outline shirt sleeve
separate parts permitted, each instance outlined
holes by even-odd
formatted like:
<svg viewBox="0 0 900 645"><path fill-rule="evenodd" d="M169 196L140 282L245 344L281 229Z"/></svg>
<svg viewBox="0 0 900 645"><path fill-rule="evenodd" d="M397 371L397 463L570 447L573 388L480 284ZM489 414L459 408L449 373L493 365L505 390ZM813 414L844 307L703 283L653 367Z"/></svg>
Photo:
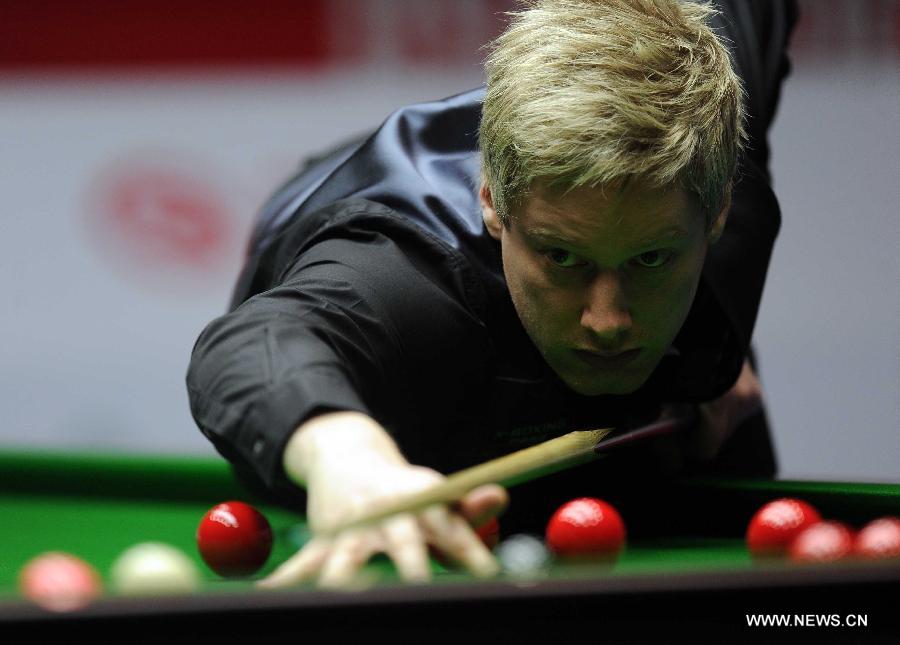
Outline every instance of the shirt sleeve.
<svg viewBox="0 0 900 645"><path fill-rule="evenodd" d="M339 233L318 236L283 266L271 287L247 299L230 312L211 322L196 341L186 379L192 413L202 432L239 471L248 471L270 490L292 489L281 467L283 448L293 431L305 420L324 411L355 410L377 418L390 432L414 433L400 418L422 398L413 391L450 352L483 351L476 341L481 322L468 306L460 273L448 266L459 260L410 230L388 232L347 225L335 228ZM475 356L460 363L477 370ZM406 436L399 443L416 441Z"/></svg>
<svg viewBox="0 0 900 645"><path fill-rule="evenodd" d="M194 349L187 379L192 411L199 428L230 461L249 465L268 486L275 486L282 450L292 431L307 418L327 410L353 410L373 414L371 402L378 399L377 384L385 382L388 370L381 359L392 355L393 340L387 325L382 324L352 268L335 261L312 264L302 261L278 286L251 298L231 312L213 321L201 334ZM327 253L329 244L319 250Z"/></svg>

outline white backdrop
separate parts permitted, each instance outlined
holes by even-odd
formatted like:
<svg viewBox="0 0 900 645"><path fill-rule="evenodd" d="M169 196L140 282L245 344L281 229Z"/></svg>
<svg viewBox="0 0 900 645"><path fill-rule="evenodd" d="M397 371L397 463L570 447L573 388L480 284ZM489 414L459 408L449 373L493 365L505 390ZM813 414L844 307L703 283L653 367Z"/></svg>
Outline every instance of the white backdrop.
<svg viewBox="0 0 900 645"><path fill-rule="evenodd" d="M318 76L275 75L258 81L254 74L172 79L85 78L0 82L0 189L6 208L0 239L0 284L8 304L0 321L0 440L1 444L203 452L211 450L188 414L184 377L192 344L205 324L225 310L254 213L274 187L294 169L301 158L375 125L399 105L468 89L480 83L479 71L406 72L375 69ZM211 250L200 244L205 261L195 262L198 247L189 240L203 235L183 228L203 226L195 218L208 210L221 237ZM162 173L186 186L181 195L170 195L172 179L160 190L152 178ZM109 205L132 182L138 206ZM181 212L171 201L178 199L187 204ZM187 253L178 254L180 240Z"/></svg>
<svg viewBox="0 0 900 645"><path fill-rule="evenodd" d="M886 480L900 481L900 66L896 60L843 61L831 68L806 71L801 67L786 87L782 109L772 136L775 186L783 211L783 225L775 250L755 334L783 476Z"/></svg>
<svg viewBox="0 0 900 645"><path fill-rule="evenodd" d="M183 381L192 343L204 325L225 309L251 219L265 197L303 156L375 125L396 106L462 91L480 83L476 54L447 65L406 60L382 37L375 63L299 73L260 69L223 72L78 72L0 75L0 185L5 211L0 220L0 285L5 301L0 318L0 446L206 454L213 452L190 418ZM853 37L839 42L824 55L811 28L799 33L805 48L788 83L772 137L774 176L785 216L755 335L783 476L900 481L900 265L898 261L900 184L900 59L889 29L881 48L856 57ZM391 18L375 11L384 26Z"/></svg>

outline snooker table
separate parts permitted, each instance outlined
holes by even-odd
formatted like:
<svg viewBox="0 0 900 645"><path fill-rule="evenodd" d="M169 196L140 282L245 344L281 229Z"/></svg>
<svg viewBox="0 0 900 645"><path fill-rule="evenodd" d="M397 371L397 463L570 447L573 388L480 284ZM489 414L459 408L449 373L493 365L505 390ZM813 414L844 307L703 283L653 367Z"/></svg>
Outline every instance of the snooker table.
<svg viewBox="0 0 900 645"><path fill-rule="evenodd" d="M742 536L753 512L766 501L789 494L816 505L824 517L843 520L856 527L881 515L900 515L900 485L762 480L680 479L616 502L621 505L637 504L665 518L659 530L629 535L628 547L614 567L582 562L553 564L543 577L480 581L435 565L435 579L427 585L400 584L387 561L376 559L367 569L377 581L355 591L322 591L311 585L283 591L257 591L250 580L221 580L202 563L195 546L195 530L206 509L221 501L238 498L254 504L269 518L275 537L274 552L260 574L270 571L309 537L300 515L253 498L235 479L227 463L213 458L2 452L0 464L0 641L9 643L63 637L74 642L261 643L348 641L367 637L392 642L495 642L506 637L518 642L797 642L900 642L900 617L896 607L900 581L900 563L896 560L809 565L752 562ZM127 547L142 541L164 541L180 548L196 561L204 576L201 590L193 594L136 598L107 593L83 609L66 613L49 612L23 598L17 590L17 573L30 558L49 549L71 552L92 564L107 583L112 560ZM864 616L865 626L748 627L746 615L762 613L845 617Z"/></svg>

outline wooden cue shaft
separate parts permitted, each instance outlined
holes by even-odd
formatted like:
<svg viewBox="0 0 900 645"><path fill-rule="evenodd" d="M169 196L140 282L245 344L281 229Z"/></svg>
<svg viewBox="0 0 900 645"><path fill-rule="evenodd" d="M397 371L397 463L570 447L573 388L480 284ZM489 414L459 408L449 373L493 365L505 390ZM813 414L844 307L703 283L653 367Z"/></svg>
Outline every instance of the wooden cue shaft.
<svg viewBox="0 0 900 645"><path fill-rule="evenodd" d="M598 442L611 432L611 428L573 432L452 474L440 484L376 509L352 521L341 524L326 531L322 531L322 535L331 536L345 530L371 524L396 514L415 512L432 505L457 501L474 488L485 484L494 483L509 486L592 460L599 455L595 449Z"/></svg>

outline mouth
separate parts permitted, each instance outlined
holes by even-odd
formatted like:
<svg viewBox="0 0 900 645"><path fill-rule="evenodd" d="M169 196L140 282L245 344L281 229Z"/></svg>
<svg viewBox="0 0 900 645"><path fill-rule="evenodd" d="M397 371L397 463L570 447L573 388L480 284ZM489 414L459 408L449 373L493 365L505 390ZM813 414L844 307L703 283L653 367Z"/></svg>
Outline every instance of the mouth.
<svg viewBox="0 0 900 645"><path fill-rule="evenodd" d="M582 363L594 369L620 369L628 366L634 362L643 351L639 348L617 352L600 352L588 350L575 349L573 352Z"/></svg>

